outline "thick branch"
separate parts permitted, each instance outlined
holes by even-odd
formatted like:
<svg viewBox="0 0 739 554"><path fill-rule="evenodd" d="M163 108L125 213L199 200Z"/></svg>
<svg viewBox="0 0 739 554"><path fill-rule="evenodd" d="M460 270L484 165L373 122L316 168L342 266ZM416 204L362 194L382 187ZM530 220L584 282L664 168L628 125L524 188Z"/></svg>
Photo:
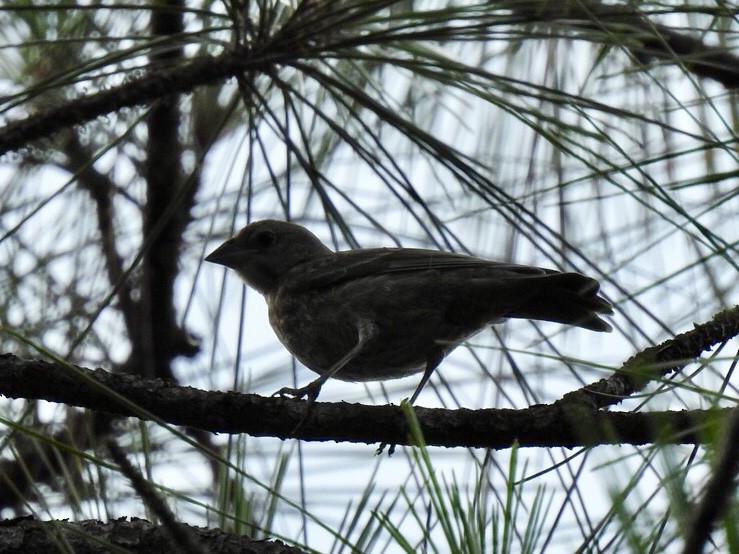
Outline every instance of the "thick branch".
<svg viewBox="0 0 739 554"><path fill-rule="evenodd" d="M60 545L66 545L70 552L132 552L165 554L172 552L181 552L169 540L165 528L137 518L121 518L105 523L93 520L75 522L63 521L38 521L28 516L5 521L0 524L0 542L3 553L60 552ZM256 540L246 536L227 533L219 529L210 529L188 526L204 550L211 553L238 552L249 554L295 554L305 552L276 540Z"/></svg>
<svg viewBox="0 0 739 554"><path fill-rule="evenodd" d="M198 86L220 82L243 71L265 69L267 64L264 58L251 59L241 53L229 52L217 57L203 57L181 66L170 69L161 69L137 80L87 96L76 99L54 108L8 124L0 131L0 155L10 151L19 149L38 139L51 136L62 129L84 123L102 115L125 108L144 104L176 93L189 92Z"/></svg>
<svg viewBox="0 0 739 554"><path fill-rule="evenodd" d="M251 394L203 391L161 380L147 380L131 375L112 374L100 369L92 370L40 361L27 361L6 353L0 357L0 393L8 397L42 399L116 415L160 420L172 424L193 427L219 433L241 433L316 441L343 441L368 443L409 444L409 427L399 406L370 406L342 403L316 403L306 412L307 402L281 398L266 398ZM506 448L517 442L522 446L565 447L588 446L603 444L646 444L658 441L694 444L704 442L704 427L718 423L727 417L731 410L705 410L674 412L633 413L594 411L578 405L554 405L517 410L507 409L457 410L414 408L425 439L428 445L498 448Z"/></svg>
<svg viewBox="0 0 739 554"><path fill-rule="evenodd" d="M147 121L148 136L144 168L147 196L143 211L143 230L146 246L142 267L143 271L141 291L139 328L131 334L134 346L130 363L126 367L148 377L172 378L171 360L179 355L194 356L200 349L188 339L186 332L178 325L173 301L175 280L179 272L178 264L183 232L191 219L190 212L199 181L198 171L188 179L184 177L182 167L182 144L179 138L181 116L178 95L171 94L155 103L148 114ZM152 67L171 67L182 63L184 51L175 39L184 29L182 0L169 0L151 14L152 34L157 37L168 36L171 44L168 48L156 49L151 54Z"/></svg>

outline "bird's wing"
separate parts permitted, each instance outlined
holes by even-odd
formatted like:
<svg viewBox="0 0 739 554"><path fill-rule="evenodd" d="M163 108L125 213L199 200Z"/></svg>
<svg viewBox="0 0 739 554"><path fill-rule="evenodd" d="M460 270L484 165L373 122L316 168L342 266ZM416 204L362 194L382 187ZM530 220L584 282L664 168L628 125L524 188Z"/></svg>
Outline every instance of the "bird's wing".
<svg viewBox="0 0 739 554"><path fill-rule="evenodd" d="M379 248L344 251L307 262L291 269L289 279L291 289L302 289L321 288L356 279L377 275L419 272L431 270L441 271L468 268L486 269L501 276L510 275L545 275L556 271L527 266L489 261L462 254L422 249L404 248Z"/></svg>

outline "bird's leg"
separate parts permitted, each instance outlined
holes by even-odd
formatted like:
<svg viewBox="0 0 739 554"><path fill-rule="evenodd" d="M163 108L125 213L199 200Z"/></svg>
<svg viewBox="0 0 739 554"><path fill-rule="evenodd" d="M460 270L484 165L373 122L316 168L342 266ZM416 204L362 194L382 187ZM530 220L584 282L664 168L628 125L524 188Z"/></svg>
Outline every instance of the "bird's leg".
<svg viewBox="0 0 739 554"><path fill-rule="evenodd" d="M444 358L444 353L442 350L438 350L431 355L427 360L422 378L408 402L412 406L417 398L435 370ZM388 445L387 443L384 442L379 445L375 455L380 455ZM388 450L388 456L392 456L394 453L396 448L396 444L390 444Z"/></svg>
<svg viewBox="0 0 739 554"><path fill-rule="evenodd" d="M409 400L409 404L413 405L415 401L430 378L434 371L445 357L443 351L439 350L433 353L433 355L428 358L424 372L420 382Z"/></svg>
<svg viewBox="0 0 739 554"><path fill-rule="evenodd" d="M293 388L285 387L276 392L274 396L290 396L297 399L307 396L309 402L315 401L323 385L326 381L337 373L357 356L367 344L371 340L377 336L378 332L378 327L373 323L365 320L361 320L358 326L358 341L356 345L327 371L306 386L297 389Z"/></svg>

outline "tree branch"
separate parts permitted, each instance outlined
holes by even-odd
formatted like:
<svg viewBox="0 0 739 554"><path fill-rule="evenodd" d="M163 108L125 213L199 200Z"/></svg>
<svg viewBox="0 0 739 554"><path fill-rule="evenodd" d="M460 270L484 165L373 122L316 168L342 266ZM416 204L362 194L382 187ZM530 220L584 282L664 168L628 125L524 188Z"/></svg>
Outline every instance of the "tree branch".
<svg viewBox="0 0 739 554"><path fill-rule="evenodd" d="M63 521L39 521L29 517L20 517L0 523L0 541L3 553L58 552L63 544L72 552L149 552L161 554L179 551L170 542L165 528L138 518L121 518L105 523L93 520L75 522ZM211 553L238 552L249 554L296 554L306 552L298 548L289 546L278 540L256 540L246 536L225 532L219 529L209 529L187 526L196 537L203 549Z"/></svg>
<svg viewBox="0 0 739 554"><path fill-rule="evenodd" d="M694 324L694 328L662 343L648 348L631 357L622 367L609 377L566 395L558 402L564 404L583 404L594 410L616 404L644 388L649 382L680 370L686 364L717 344L724 342L739 334L739 305L718 313L710 321L700 324Z"/></svg>
<svg viewBox="0 0 739 554"><path fill-rule="evenodd" d="M713 79L729 89L736 89L739 85L739 58L722 47L710 46L701 40L650 20L638 7L606 4L597 1L593 2L585 0L579 2L565 3L550 1L542 3L536 15L536 21L546 20L569 25L576 29L584 29L590 32L595 31L607 34L614 43L623 45L640 62L645 64L655 60L680 64L688 71L700 77Z"/></svg>
<svg viewBox="0 0 739 554"><path fill-rule="evenodd" d="M100 369L93 370L37 360L23 360L10 354L0 355L0 394L12 398L43 399L114 415L153 420L220 433L247 433L254 436L267 436L315 441L341 441L369 443L410 444L410 430L400 407L394 405L376 406L342 403L315 403L308 409L308 402L282 398L267 398L252 394L206 391L181 386L159 379L150 380L127 374L112 374ZM594 411L581 404L556 403L518 410L510 409L442 409L414 408L427 444L432 446L461 447L507 448L516 442L522 446L561 447L593 446L603 444L646 444L658 441L671 443L696 444L705 441L705 428L722 422L732 411L728 409L634 413Z"/></svg>
<svg viewBox="0 0 739 554"><path fill-rule="evenodd" d="M246 72L269 73L270 68L335 53L343 49L348 56L357 46L370 46L372 38L337 35L336 42L325 41L326 33L311 34L309 25L304 33L292 33L300 20L296 17L291 20L292 26L279 29L263 43L250 45L250 50L229 51L218 56L205 56L173 68L164 68L119 86L61 104L52 109L7 124L0 132L0 155L20 149L38 139L51 136L62 129L87 122L105 114L125 108L146 104L173 94L188 93L200 86L217 83ZM641 12L629 7L611 6L597 2L581 2L577 3L545 2L535 12L520 10L521 23L556 23L578 29L606 33L608 37L621 37L621 43L642 63L655 59L680 63L687 71L716 80L730 90L739 87L739 58L722 48L709 46L698 39L678 32L664 25L654 23ZM375 40L385 43L392 40L439 41L464 39L456 27L439 25L411 35L401 26L378 35ZM332 13L327 11L324 17L311 20L313 25L330 17ZM327 10L332 9L330 3L326 3Z"/></svg>

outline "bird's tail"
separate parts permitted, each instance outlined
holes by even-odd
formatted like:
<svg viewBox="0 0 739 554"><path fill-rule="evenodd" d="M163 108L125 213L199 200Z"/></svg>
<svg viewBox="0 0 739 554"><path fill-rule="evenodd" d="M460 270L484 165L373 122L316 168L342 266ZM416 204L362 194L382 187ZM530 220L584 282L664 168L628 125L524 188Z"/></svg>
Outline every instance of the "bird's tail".
<svg viewBox="0 0 739 554"><path fill-rule="evenodd" d="M554 273L518 280L528 293L520 296L527 299L517 306L507 317L534 319L564 323L596 331L609 332L613 329L607 322L600 318L598 314L612 314L613 310L610 303L598 295L600 286L598 281L577 273Z"/></svg>

